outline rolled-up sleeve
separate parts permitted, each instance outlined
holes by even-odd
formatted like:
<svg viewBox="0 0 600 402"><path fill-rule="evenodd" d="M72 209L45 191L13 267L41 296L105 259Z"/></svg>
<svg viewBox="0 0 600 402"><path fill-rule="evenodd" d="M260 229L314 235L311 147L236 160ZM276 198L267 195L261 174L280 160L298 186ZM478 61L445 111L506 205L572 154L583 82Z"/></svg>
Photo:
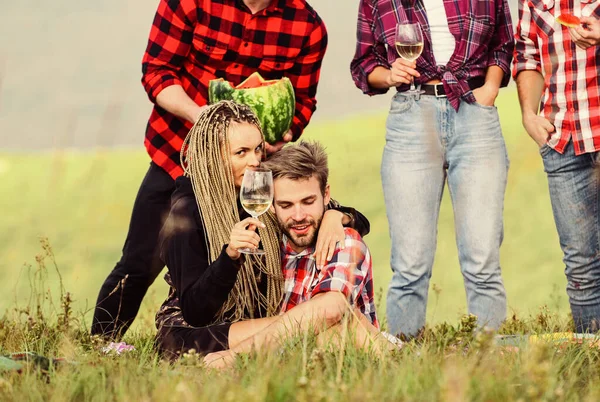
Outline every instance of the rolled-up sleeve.
<svg viewBox="0 0 600 402"><path fill-rule="evenodd" d="M376 25L374 8L370 0L361 0L359 6L357 26L357 40L355 54L350 66L352 77L357 87L364 93L370 95L385 94L389 89L380 89L371 87L368 82L368 75L378 66L390 67L386 57L387 50L384 43L377 42L376 37Z"/></svg>
<svg viewBox="0 0 600 402"><path fill-rule="evenodd" d="M511 16L507 0L496 0L496 22L494 35L490 44L490 52L488 62L488 66L496 65L504 71L504 75L501 86L506 86L510 80L511 72L511 64L514 48L514 37Z"/></svg>
<svg viewBox="0 0 600 402"><path fill-rule="evenodd" d="M192 44L194 23L197 18L197 7L193 0L161 0L158 7L151 29L147 46L142 62L142 83L151 101L155 103L157 95L165 88L172 85L181 85L179 71L190 50Z"/></svg>
<svg viewBox="0 0 600 402"><path fill-rule="evenodd" d="M537 29L532 19L531 10L529 9L528 0L519 0L519 20L516 32L516 41L514 55L513 76L516 77L521 71L528 70L534 70L542 73L542 67L540 51L537 45Z"/></svg>

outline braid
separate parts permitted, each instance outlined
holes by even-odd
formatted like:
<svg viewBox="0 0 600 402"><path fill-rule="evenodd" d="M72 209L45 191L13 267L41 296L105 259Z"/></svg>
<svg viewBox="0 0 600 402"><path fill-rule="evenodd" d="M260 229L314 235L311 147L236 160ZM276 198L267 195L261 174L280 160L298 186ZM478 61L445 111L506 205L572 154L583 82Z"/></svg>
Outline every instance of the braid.
<svg viewBox="0 0 600 402"><path fill-rule="evenodd" d="M261 130L259 121L250 108L228 101L222 101L208 107L200 116L182 144L181 161L186 176L190 177L203 224L210 263L214 262L219 256L224 245L228 243L231 229L240 220L237 204L237 193L235 188L229 155L229 146L228 133L232 121L252 124ZM257 308L266 310L268 316L277 315L282 296L282 276L279 240L279 230L276 219L270 211L260 217L266 228L259 228L259 235L266 253L264 256L246 255L235 284L224 305L215 317L215 321L231 320L236 321L246 318L254 318L258 313ZM263 274L267 277L267 295L262 294L258 287L258 280Z"/></svg>

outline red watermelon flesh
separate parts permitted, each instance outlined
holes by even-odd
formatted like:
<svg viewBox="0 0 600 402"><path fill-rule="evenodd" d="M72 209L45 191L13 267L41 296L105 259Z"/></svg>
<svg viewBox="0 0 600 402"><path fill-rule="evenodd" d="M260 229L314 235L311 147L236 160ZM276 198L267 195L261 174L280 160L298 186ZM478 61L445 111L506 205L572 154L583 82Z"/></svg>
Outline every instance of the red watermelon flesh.
<svg viewBox="0 0 600 402"><path fill-rule="evenodd" d="M260 75L256 74L251 74L248 78L235 87L235 89L247 89L260 87L269 86L277 83L279 80L264 80Z"/></svg>
<svg viewBox="0 0 600 402"><path fill-rule="evenodd" d="M578 17L571 14L561 14L560 16L555 19L562 25L568 27L574 28L580 25L581 23L580 19Z"/></svg>

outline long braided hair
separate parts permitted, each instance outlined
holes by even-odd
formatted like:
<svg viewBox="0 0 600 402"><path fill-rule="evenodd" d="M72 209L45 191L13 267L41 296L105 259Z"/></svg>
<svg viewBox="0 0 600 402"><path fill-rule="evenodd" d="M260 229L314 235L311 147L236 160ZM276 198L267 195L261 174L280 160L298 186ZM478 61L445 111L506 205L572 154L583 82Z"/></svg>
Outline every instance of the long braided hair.
<svg viewBox="0 0 600 402"><path fill-rule="evenodd" d="M190 178L203 224L210 263L214 262L219 256L223 246L229 242L230 231L240 219L237 203L238 196L234 183L229 153L229 132L232 122L253 124L262 133L259 120L249 107L229 101L221 101L210 106L202 113L186 137L182 146L181 161L186 176ZM283 280L281 267L278 225L275 216L269 211L259 218L267 227L258 229L265 255L245 255L243 264L238 274L236 282L225 303L215 317L215 322L236 321L246 318L255 318L259 309L266 312L268 316L277 315L282 296ZM267 295L261 294L257 283L265 274L267 282Z"/></svg>

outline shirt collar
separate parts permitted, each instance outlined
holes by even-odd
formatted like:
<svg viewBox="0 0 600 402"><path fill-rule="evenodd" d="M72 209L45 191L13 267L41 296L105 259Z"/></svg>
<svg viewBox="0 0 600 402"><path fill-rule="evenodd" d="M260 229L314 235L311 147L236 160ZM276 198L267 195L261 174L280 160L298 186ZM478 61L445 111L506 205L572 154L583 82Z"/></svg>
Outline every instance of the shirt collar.
<svg viewBox="0 0 600 402"><path fill-rule="evenodd" d="M272 13L281 14L289 0L272 0L271 3L261 12L268 13ZM243 1L244 0L229 0L236 3L245 8L247 8Z"/></svg>
<svg viewBox="0 0 600 402"><path fill-rule="evenodd" d="M301 252L297 252L292 248L291 243L284 233L282 236L282 255L289 258L299 258L312 255L315 251L314 247L308 247Z"/></svg>

